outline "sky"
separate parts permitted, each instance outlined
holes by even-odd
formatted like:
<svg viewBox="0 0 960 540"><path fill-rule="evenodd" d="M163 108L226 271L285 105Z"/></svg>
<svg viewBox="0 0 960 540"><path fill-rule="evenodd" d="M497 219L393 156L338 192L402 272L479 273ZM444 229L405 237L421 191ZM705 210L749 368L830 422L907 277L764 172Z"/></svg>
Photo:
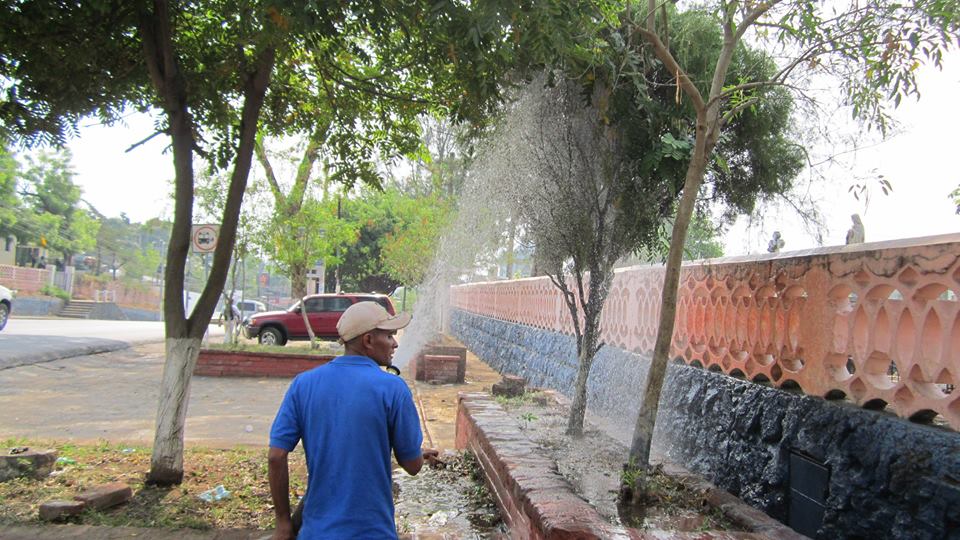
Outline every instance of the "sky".
<svg viewBox="0 0 960 540"><path fill-rule="evenodd" d="M960 146L954 127L960 124L960 107L955 100L960 94L960 53L955 52L946 58L943 72L925 66L920 75L921 100L906 99L894 113L902 128L898 134L876 145L845 157L853 164L825 171L829 179L814 184L810 191L824 217L823 245L843 244L852 213L860 213L868 242L960 232L960 218L948 194L960 185L957 162ZM80 137L70 142L77 182L83 190L85 199L107 216L117 216L123 211L134 221L140 222L159 216L169 219L172 215L172 155L164 150L169 140L165 137L157 137L126 153L129 147L153 134L153 121L149 116L136 114L126 118L124 124L107 127L91 123L80 128ZM765 252L771 233L779 229L786 243L783 251L819 247L816 237L802 226L801 221L792 210L781 205L762 209L763 224L750 226L744 217L727 230L723 237L726 256ZM885 177L893 186L890 195L883 195L875 182L870 182L869 204L847 192L857 176L869 175L872 171Z"/></svg>

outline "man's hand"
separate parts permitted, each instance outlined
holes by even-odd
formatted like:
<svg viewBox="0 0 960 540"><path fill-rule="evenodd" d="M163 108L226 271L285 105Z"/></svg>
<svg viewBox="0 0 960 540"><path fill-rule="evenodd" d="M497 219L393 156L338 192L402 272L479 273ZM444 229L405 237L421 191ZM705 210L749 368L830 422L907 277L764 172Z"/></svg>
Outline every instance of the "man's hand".
<svg viewBox="0 0 960 540"><path fill-rule="evenodd" d="M424 448L422 452L423 456L423 460L432 468L436 469L445 466L445 463L439 459L439 454L438 450L429 448Z"/></svg>
<svg viewBox="0 0 960 540"><path fill-rule="evenodd" d="M295 536L292 531L292 523L289 521L285 522L278 522L275 530L271 538L273 540L294 540Z"/></svg>

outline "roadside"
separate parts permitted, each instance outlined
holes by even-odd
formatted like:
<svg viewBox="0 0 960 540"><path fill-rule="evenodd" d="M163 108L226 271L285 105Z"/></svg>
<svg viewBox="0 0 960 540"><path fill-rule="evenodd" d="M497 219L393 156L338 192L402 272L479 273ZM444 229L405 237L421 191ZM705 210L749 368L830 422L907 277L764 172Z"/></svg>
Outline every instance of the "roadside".
<svg viewBox="0 0 960 540"><path fill-rule="evenodd" d="M58 360L0 371L0 432L7 436L83 442L109 441L145 445L151 444L164 359L164 343L148 343L113 352ZM231 447L237 445L266 445L269 429L289 379L271 379L194 377L191 384L191 396L185 434L187 444L200 444L213 447Z"/></svg>
<svg viewBox="0 0 960 540"><path fill-rule="evenodd" d="M115 478L135 486L148 466L159 379L163 362L163 343L152 343L125 350L0 371L0 427L0 432L9 437L34 440L69 441L75 445L90 444L104 448L102 457L87 459L92 467L116 470L121 460L132 460L138 473ZM239 526L264 529L271 525L266 479L261 466L269 428L290 379L194 377L191 388L191 399L186 428L187 452L185 463L188 478L184 485L153 501L140 500L138 504L182 504L188 513L190 505L205 504L196 500L196 493L226 482L237 500L248 497L267 500L253 505L268 515ZM467 499L476 489L454 483L445 471L426 471L415 478L398 478L400 493L397 507L398 525L408 538L438 539L460 537L450 532L469 516ZM501 377L471 354L467 356L466 383L440 385L414 381L412 368L403 373L420 408L425 437L424 445L444 450L454 450L457 396L458 392L487 390ZM124 521L104 521L93 527L83 526L0 525L1 538L91 538L99 540L134 537L155 540L228 538L233 539L264 538L265 531L219 529L238 525L212 524L216 530L123 528ZM234 456L220 472L201 469L195 456L215 455ZM78 488L90 483L64 473L63 480ZM140 484L130 505L149 495ZM27 520L36 515L35 509L27 511ZM450 484L454 489L437 489L442 484ZM133 519L125 524L144 523Z"/></svg>
<svg viewBox="0 0 960 540"><path fill-rule="evenodd" d="M0 334L0 370L70 358L120 350L136 345L164 341L164 323L151 321L108 321L88 319L74 319L43 317L16 317L9 320L7 326ZM214 326L210 328L208 339L222 339L223 330Z"/></svg>

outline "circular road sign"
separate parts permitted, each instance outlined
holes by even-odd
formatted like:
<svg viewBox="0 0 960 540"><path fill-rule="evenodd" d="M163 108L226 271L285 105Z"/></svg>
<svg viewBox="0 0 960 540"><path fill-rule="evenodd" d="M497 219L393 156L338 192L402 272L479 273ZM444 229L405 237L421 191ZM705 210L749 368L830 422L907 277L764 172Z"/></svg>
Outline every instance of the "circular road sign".
<svg viewBox="0 0 960 540"><path fill-rule="evenodd" d="M209 224L204 224L200 225L193 225L191 233L191 244L194 253L211 253L215 250L217 243L219 231L219 225Z"/></svg>

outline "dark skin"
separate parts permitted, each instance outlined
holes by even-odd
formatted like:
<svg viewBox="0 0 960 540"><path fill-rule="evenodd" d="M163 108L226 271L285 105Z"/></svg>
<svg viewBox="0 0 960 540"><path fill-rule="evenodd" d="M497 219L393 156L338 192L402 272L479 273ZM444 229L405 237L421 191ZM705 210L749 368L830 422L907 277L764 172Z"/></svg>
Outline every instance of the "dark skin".
<svg viewBox="0 0 960 540"><path fill-rule="evenodd" d="M268 453L268 473L271 496L274 504L276 520L276 528L272 538L276 540L294 539L289 496L289 480L288 451L270 446ZM391 360L398 344L395 338L396 331L377 329L361 335L345 343L345 355L356 355L369 357L383 367L391 365ZM411 476L419 473L425 461L433 466L440 463L437 450L424 448L422 455L410 460L397 462Z"/></svg>

